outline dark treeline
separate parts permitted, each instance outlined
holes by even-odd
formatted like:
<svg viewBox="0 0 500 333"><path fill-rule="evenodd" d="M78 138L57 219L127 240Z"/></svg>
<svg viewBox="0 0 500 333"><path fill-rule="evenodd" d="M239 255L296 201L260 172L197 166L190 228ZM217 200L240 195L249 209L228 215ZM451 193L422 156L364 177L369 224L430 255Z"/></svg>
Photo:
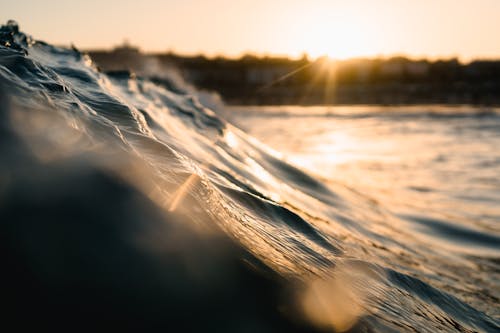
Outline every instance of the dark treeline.
<svg viewBox="0 0 500 333"><path fill-rule="evenodd" d="M430 61L426 60L412 60L402 57L333 61L327 58L320 58L312 61L305 57L296 60L276 57L260 57L247 55L238 59L179 56L171 53L142 56L136 48L124 47L109 51L90 51L90 55L103 70L138 69L145 58L154 59L156 65L176 67L184 78L199 88L218 92L226 102L234 104L442 104L467 104L500 105L500 61L475 61L465 64L455 59Z"/></svg>

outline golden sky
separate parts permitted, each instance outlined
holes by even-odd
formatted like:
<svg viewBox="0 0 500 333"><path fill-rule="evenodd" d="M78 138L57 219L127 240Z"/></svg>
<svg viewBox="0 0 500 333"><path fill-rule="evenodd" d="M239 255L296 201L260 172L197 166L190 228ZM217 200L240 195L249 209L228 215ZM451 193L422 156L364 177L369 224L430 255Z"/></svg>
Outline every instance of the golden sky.
<svg viewBox="0 0 500 333"><path fill-rule="evenodd" d="M500 0L267 0L144 0L140 1L118 0L92 0L82 1L58 0L0 0L0 20L5 22L9 19L16 19L23 30L38 39L57 44L73 43L80 48L108 48L121 43L125 39L147 51L161 51L172 50L178 53L239 56L244 52L298 56L304 52L314 57L326 54L334 58L383 56L399 54L415 57L458 57L464 60L476 58L500 58Z"/></svg>

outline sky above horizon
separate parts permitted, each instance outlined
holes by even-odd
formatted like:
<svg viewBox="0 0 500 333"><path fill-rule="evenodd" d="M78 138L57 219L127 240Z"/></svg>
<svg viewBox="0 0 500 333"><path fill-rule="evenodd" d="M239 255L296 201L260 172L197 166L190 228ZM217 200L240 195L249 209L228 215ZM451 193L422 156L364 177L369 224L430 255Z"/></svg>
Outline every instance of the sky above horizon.
<svg viewBox="0 0 500 333"><path fill-rule="evenodd" d="M327 55L333 58L365 57L399 55L434 58L457 57L463 60L482 58L500 58L500 0L364 0L308 0L144 0L140 1L120 0L91 0L83 1L53 0L0 0L1 9L0 20L4 24L9 18L18 21L22 30L36 38L55 44L68 45L73 42L80 49L111 48L126 40L146 51L172 51L184 54L197 54L237 56L245 53L298 56L305 52L313 57Z"/></svg>

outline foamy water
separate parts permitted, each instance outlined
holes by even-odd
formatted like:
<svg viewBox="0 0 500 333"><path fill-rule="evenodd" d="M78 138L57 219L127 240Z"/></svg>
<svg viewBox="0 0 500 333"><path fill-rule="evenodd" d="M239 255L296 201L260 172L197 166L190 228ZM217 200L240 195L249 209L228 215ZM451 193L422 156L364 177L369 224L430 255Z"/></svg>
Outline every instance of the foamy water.
<svg viewBox="0 0 500 333"><path fill-rule="evenodd" d="M98 71L86 55L32 40L11 24L1 28L0 75L10 106L2 110L4 141L2 206L3 236L9 262L20 262L26 270L13 270L12 281L28 278L46 294L58 290L54 308L60 311L67 300L64 287L79 291L98 290L104 280L115 293L103 292L106 297L77 295L94 306L103 301L112 310L137 303L148 305L123 319L149 327L174 321L196 326L196 319L177 319L193 310L205 330L236 331L282 331L284 326L269 324L274 315L294 323L293 317L303 318L298 330L420 331L472 331L493 332L499 329L498 317L500 237L498 226L498 158L494 149L498 142L499 113L464 109L383 109L360 108L332 109L285 108L208 110L190 93L170 90L126 73L105 74ZM206 234L222 233L242 251L214 250L219 244L203 245L207 236L186 236L169 226L179 224ZM256 297L274 289L252 276L254 270L294 289L293 297ZM99 241L120 234L135 240L115 254L116 243ZM245 269L233 269L218 257L245 261ZM97 244L94 251L81 252L81 238ZM102 319L87 308L67 312ZM86 272L91 278L81 279L65 271L68 264L74 272ZM146 290L137 273L145 271L141 278L154 286ZM86 230L88 221L104 226ZM234 122L238 127L220 118L218 112ZM75 261L64 257L65 253L75 253ZM107 264L91 264L102 256ZM37 299L36 304L46 305L44 298Z"/></svg>

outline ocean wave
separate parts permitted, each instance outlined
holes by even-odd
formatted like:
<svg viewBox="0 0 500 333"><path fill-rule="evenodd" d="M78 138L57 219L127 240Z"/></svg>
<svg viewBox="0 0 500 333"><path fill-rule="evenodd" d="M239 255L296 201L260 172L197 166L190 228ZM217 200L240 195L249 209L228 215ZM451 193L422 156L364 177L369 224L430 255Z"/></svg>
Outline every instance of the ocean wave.
<svg viewBox="0 0 500 333"><path fill-rule="evenodd" d="M456 287L448 280L438 277L446 259L427 247L411 247L414 237L408 228L397 229L404 222L360 190L325 182L283 161L279 154L219 117L188 90L126 72L104 74L98 70L89 57L75 49L60 48L35 40L20 31L14 21L0 28L0 80L3 93L1 115L1 142L0 236L5 264L2 277L9 290L4 298L10 304L9 317L23 327L27 316L44 325L59 328L80 324L90 330L100 323L124 329L149 329L183 327L187 330L234 331L273 331L352 330L433 332L437 331L492 332L500 329L494 296L487 290L480 293L468 287L469 277L460 277ZM486 238L489 247L497 238ZM426 227L425 219L416 221ZM465 232L457 229L459 239Z"/></svg>

